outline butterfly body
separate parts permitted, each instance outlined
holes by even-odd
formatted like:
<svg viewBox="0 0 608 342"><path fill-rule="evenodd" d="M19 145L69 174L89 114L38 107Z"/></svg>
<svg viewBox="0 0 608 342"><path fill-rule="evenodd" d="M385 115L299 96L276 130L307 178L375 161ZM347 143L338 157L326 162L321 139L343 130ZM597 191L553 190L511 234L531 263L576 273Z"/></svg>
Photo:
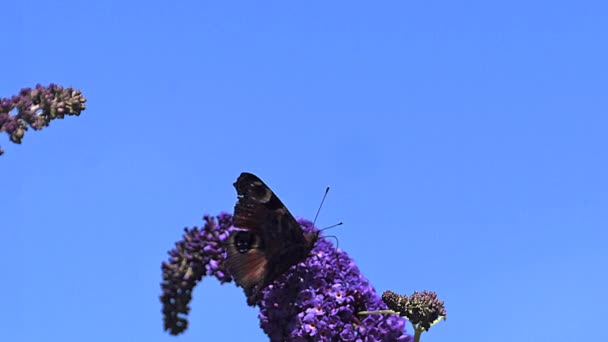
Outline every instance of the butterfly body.
<svg viewBox="0 0 608 342"><path fill-rule="evenodd" d="M318 232L310 233L304 233L298 223L278 197L256 176L250 173L242 173L234 184L237 191L238 199L234 209L233 226L242 229L232 233L228 239L226 266L238 285L244 288L247 293L251 293L248 301L251 305L256 301L258 292L294 265L306 259L318 238Z"/></svg>

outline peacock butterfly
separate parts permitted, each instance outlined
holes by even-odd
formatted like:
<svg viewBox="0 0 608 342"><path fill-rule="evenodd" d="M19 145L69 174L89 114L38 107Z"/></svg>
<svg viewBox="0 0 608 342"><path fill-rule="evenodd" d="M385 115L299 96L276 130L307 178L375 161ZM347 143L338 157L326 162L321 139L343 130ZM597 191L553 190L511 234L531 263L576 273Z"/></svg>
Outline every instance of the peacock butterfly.
<svg viewBox="0 0 608 342"><path fill-rule="evenodd" d="M319 232L305 233L290 212L269 187L256 176L250 173L242 173L234 183L238 198L234 211L233 220L233 226L242 229L231 233L227 241L227 257L224 265L232 275L238 285L246 290L249 305L255 305L260 290L269 284L292 266L306 259L318 238Z"/></svg>

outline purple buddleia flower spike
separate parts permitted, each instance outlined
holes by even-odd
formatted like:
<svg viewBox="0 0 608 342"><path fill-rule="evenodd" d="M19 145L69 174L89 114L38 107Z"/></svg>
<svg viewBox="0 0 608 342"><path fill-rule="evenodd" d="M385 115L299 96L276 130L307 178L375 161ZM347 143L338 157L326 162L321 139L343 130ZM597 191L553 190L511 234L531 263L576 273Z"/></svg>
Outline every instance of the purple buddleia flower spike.
<svg viewBox="0 0 608 342"><path fill-rule="evenodd" d="M168 253L170 257L168 262L162 262L163 281L161 285L162 293L160 298L163 305L164 327L170 334L175 335L182 333L187 328L188 322L185 316L190 312L189 303L192 298L192 291L195 285L205 276L214 276L222 283L233 281L231 276L223 270L222 263L225 258L224 243L231 231L232 216L226 213L222 213L216 217L204 216L205 226L201 229L195 227L191 229L185 228L185 233L182 240L176 243L176 247Z"/></svg>
<svg viewBox="0 0 608 342"><path fill-rule="evenodd" d="M387 308L365 277L361 275L358 268L345 252L338 250L328 241L319 239L308 258L299 264L292 266L290 270L279 277L270 285L261 291L259 306L261 310L259 315L262 327L272 341L411 341L412 336L405 334L405 320L397 315L383 315L358 317L356 312L368 310L382 310ZM309 220L298 220L304 231L309 232L316 230Z"/></svg>
<svg viewBox="0 0 608 342"><path fill-rule="evenodd" d="M28 88L23 88L18 95L9 98L0 98L0 132L6 132L9 136L11 141L15 143L20 144L26 130L30 127L35 130L39 130L49 125L50 121L58 118L63 119L65 115L74 115L78 116L85 108L86 99L79 90L75 90L70 87L65 88L51 83L47 88L39 84L34 89ZM4 154L1 148L0 150L0 155Z"/></svg>
<svg viewBox="0 0 608 342"><path fill-rule="evenodd" d="M256 305L260 307L259 315L261 327L272 341L412 341L412 336L405 334L405 319L396 315L373 315L361 317L356 314L361 311L385 310L386 306L369 283L346 253L337 249L329 242L321 238L315 245L309 257L292 267L261 291ZM165 319L165 329L174 335L183 332L188 325L184 316L189 312L188 305L194 285L205 275L215 275L222 283L232 280L221 266L226 255L222 245L233 228L229 226L230 215L222 214L219 224L214 224L213 219L206 216L206 226L201 230L196 229L186 230L183 241L178 242L175 249L170 252L170 261L163 264L163 293L161 297ZM317 230L309 220L298 220L304 231L309 232Z"/></svg>

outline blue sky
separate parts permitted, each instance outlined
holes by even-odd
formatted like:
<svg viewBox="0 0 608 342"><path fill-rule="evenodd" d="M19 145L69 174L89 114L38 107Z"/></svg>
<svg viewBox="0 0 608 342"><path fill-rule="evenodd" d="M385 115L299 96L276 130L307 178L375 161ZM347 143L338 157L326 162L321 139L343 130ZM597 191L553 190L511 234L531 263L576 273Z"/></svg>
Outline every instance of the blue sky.
<svg viewBox="0 0 608 342"><path fill-rule="evenodd" d="M232 184L241 171L252 171L269 184L296 216L313 217L326 185L333 187L318 222L322 227L344 220L345 225L332 231L378 291L435 290L446 303L449 319L424 336L422 341L608 341L603 325L607 296L608 161L607 156L608 6L602 1L384 1L212 2L68 1L11 1L3 5L3 68L0 97L11 96L23 87L52 82L81 89L89 102L81 117L70 117L39 132L29 131L19 147L1 136L0 172L4 180L4 195L0 201L0 266L3 271L0 341L167 341L264 340L255 309L247 307L240 289L208 279L196 287L188 332L176 338L163 333L159 299L160 265L186 226L201 225L203 214L232 210L236 197Z"/></svg>

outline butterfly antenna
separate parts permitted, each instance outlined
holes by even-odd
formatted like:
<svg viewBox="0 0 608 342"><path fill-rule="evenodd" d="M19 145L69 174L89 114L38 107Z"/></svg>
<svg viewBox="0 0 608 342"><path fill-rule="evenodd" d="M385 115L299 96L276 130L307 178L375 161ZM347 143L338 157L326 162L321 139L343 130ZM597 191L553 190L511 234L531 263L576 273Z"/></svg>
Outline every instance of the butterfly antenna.
<svg viewBox="0 0 608 342"><path fill-rule="evenodd" d="M339 246L339 241L337 237L338 236L331 235L327 235L329 236L322 236L325 238L331 238L335 239L336 243L336 250Z"/></svg>
<svg viewBox="0 0 608 342"><path fill-rule="evenodd" d="M324 195L321 202L314 219L313 222L313 226L314 226L319 215L321 209L329 191L330 187L327 187Z"/></svg>
<svg viewBox="0 0 608 342"><path fill-rule="evenodd" d="M343 225L343 222L340 222L331 226L320 229L319 231L322 231L327 230L333 228L337 226Z"/></svg>

